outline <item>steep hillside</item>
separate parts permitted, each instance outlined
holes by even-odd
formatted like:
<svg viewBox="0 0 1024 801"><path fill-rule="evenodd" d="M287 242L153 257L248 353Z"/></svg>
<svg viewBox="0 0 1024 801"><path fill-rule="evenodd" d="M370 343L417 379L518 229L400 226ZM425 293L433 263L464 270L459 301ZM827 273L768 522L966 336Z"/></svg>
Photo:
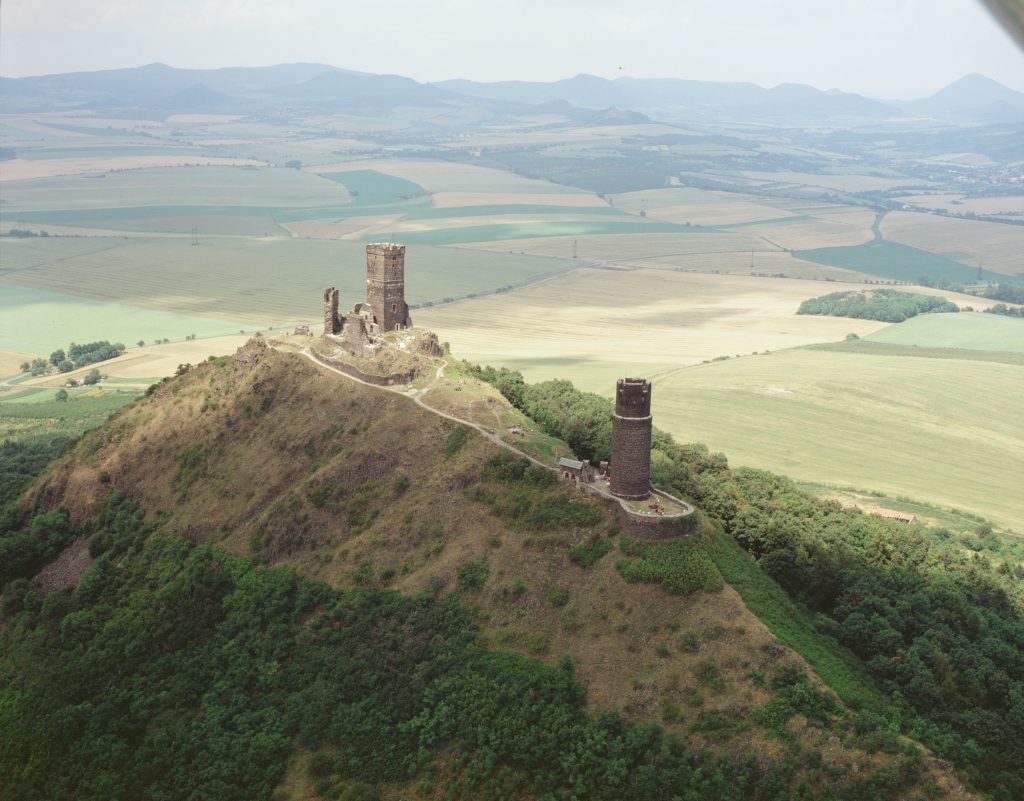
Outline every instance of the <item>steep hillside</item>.
<svg viewBox="0 0 1024 801"><path fill-rule="evenodd" d="M486 645L560 665L570 660L574 677L586 691L585 711L593 715L615 712L628 722L660 724L691 745L740 761L755 755L759 771L783 771L780 799L826 792L837 798L908 798L965 793L948 766L920 753L916 746L878 728L878 710L856 715L839 707L818 679L795 680L807 665L771 633L722 579L709 554L726 547L723 533L706 522L694 537L674 545L650 547L622 538L614 508L568 491L547 473L507 453L475 432L416 406L409 398L355 384L295 354L277 352L255 339L233 357L208 361L166 382L84 438L34 486L23 503L45 509L67 508L72 521L85 522L101 510L111 491L121 491L157 528L273 565L286 565L338 588L386 588L436 598L457 597L469 611ZM72 546L63 574L50 577L51 587L72 586L88 562L82 545ZM291 790L281 790L280 797L318 798L300 769ZM409 787L396 783L384 796L402 798Z"/></svg>

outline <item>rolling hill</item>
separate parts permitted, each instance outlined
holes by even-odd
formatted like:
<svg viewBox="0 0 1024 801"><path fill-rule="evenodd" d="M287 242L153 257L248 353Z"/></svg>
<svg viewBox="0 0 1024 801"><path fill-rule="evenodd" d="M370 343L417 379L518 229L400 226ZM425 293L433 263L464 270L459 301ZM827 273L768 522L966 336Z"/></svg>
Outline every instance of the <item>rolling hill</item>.
<svg viewBox="0 0 1024 801"><path fill-rule="evenodd" d="M622 539L610 507L566 493L560 485L470 430L413 405L410 399L349 383L294 354L275 352L256 339L234 355L184 369L83 439L32 488L25 502L37 509L30 535L72 545L35 580L52 592L42 607L23 603L24 577L4 588L1 675L0 736L14 739L0 768L20 794L48 798L56 780L73 793L92 792L115 776L154 787L207 788L228 780L221 798L318 797L343 792L397 800L414 790L426 798L582 792L588 798L649 798L653 788L700 791L702 798L768 797L839 798L920 798L936 792L971 797L946 765L881 726L887 703L857 661L758 569L714 520L690 538L656 546ZM683 450L703 481L749 494L752 476L730 478L718 458ZM59 719L81 702L103 710L87 731L62 731L62 745L43 753ZM145 688L159 677L162 664L193 676L152 697ZM197 752L168 747L159 761L146 763L144 754L164 739L201 744ZM463 375L462 393L502 406L501 395ZM473 694L491 698L501 685L504 712L474 712ZM120 670L81 671L77 659L99 666L128 647ZM258 731L259 748L230 750L229 741ZM155 602L165 621L150 632L139 624ZM721 515L709 483L699 483L704 505ZM36 709L32 740L12 735ZM79 679L59 690L46 683L77 669ZM107 631L136 641L111 653ZM618 748L624 772L609 777L610 751ZM843 707L808 665L861 713ZM5 561L8 580L33 557ZM0 536L0 545L27 543L11 530ZM538 701L562 723L529 710ZM117 782L107 785L110 798L129 790ZM215 761L203 758L204 749L225 749ZM46 667L33 661L55 647ZM75 646L56 645L74 630ZM190 778L168 785L175 770ZM99 752L91 743L122 744Z"/></svg>

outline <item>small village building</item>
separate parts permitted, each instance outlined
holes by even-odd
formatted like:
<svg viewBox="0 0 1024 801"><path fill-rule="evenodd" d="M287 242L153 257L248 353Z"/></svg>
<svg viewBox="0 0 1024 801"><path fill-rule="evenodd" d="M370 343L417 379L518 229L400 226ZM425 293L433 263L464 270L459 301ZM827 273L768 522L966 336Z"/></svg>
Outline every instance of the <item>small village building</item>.
<svg viewBox="0 0 1024 801"><path fill-rule="evenodd" d="M582 483L589 484L593 482L594 474L593 468L587 460L581 461L562 457L558 462L558 467L561 477L568 482L578 485Z"/></svg>

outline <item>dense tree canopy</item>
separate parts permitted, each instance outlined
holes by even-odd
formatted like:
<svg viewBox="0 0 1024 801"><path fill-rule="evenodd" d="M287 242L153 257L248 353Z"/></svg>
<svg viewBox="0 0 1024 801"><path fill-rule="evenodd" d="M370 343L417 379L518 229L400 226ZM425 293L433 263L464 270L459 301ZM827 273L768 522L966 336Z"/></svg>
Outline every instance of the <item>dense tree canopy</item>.
<svg viewBox="0 0 1024 801"><path fill-rule="evenodd" d="M315 751L323 772L371 785L420 777L439 754L447 755L446 790L451 798L647 801L653 798L762 801L895 798L914 772L873 771L819 789L790 787L795 765L785 758L760 768L752 758L738 762L693 751L655 727L626 725L614 715L588 719L583 710L584 694L567 662L557 669L522 657L483 650L457 597L439 600L374 590L336 591L282 569L269 570L178 537L161 534L124 498L114 494L92 526L91 552L98 558L73 591L39 598L22 579L6 584L0 613L0 797L10 801L68 798L239 801L270 798L296 745ZM811 687L802 673L787 668L774 677L779 701L763 714L784 721L797 711L825 722L836 712L834 701ZM56 518L48 523L72 536L85 533Z"/></svg>
<svg viewBox="0 0 1024 801"><path fill-rule="evenodd" d="M825 315L875 320L894 323L903 321L920 313L937 312L959 312L957 305L940 297L887 289L836 292L801 302L797 313L804 315Z"/></svg>

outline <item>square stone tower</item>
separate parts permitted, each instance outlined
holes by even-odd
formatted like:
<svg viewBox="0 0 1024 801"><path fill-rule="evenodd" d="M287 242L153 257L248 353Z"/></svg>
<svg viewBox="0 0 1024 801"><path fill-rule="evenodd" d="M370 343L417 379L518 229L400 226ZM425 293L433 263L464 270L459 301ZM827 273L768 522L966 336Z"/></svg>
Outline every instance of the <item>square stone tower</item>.
<svg viewBox="0 0 1024 801"><path fill-rule="evenodd" d="M339 292L337 288L333 287L329 287L324 290L324 333L330 335L337 334L341 328L341 320L339 316Z"/></svg>
<svg viewBox="0 0 1024 801"><path fill-rule="evenodd" d="M646 499L650 494L650 472L652 437L651 384L644 378L626 378L617 380L615 410L612 420L611 491L616 496L632 500Z"/></svg>
<svg viewBox="0 0 1024 801"><path fill-rule="evenodd" d="M371 243L366 246L367 262L367 302L372 310L373 320L378 326L381 333L412 326L409 310L404 298L404 264L405 246L386 243Z"/></svg>

